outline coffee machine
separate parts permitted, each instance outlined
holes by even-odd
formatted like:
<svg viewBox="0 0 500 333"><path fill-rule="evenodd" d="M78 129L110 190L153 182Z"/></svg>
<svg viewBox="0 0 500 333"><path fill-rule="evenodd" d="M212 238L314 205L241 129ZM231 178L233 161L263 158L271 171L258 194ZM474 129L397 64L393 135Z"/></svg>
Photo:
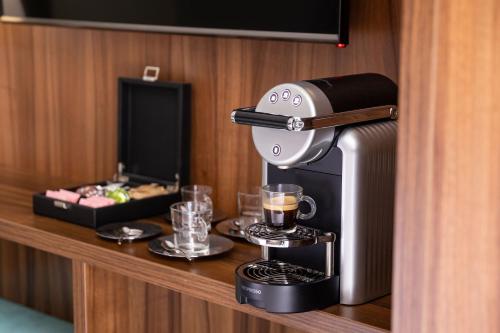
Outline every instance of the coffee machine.
<svg viewBox="0 0 500 333"><path fill-rule="evenodd" d="M236 297L239 303L247 303L271 312L281 313L300 312L326 307L338 303L350 305L363 303L391 292L393 216L396 147L397 87L393 81L382 75L372 73L302 81L277 85L264 94L257 106L237 109L230 114L233 123L252 126L252 134L255 147L263 159L263 184L285 183L299 185L316 201L317 213L310 221L300 221L295 233L282 233L271 230L262 223L251 225L245 231L247 240L262 247L262 257L241 265L236 269Z"/></svg>

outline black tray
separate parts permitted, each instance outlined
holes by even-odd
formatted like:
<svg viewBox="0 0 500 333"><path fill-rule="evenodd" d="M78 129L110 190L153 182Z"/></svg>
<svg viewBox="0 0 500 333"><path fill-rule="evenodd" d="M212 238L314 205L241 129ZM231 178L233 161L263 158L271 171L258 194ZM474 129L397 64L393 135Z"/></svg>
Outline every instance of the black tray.
<svg viewBox="0 0 500 333"><path fill-rule="evenodd" d="M100 208L94 208L73 203L58 200L45 196L45 193L37 193L33 195L33 209L36 214L52 217L83 226L97 228L108 223L128 221L164 214L169 211L170 205L181 200L180 194L176 193L151 197L138 200L132 200L128 202ZM70 191L75 191L77 188L69 188ZM105 182L101 182L100 185L105 185Z"/></svg>
<svg viewBox="0 0 500 333"><path fill-rule="evenodd" d="M190 115L190 85L182 83L158 82L149 82L137 79L119 78L118 83L119 89L118 158L120 171L118 175L121 180L125 179L130 185L135 186L142 184L157 183L164 186L178 184L179 188L189 182ZM171 204L180 201L180 193L167 194L100 208L93 208L46 197L44 193L35 193L33 197L33 210L37 214L56 218L87 227L97 228L108 223L138 219L167 213ZM67 189L73 191L76 187Z"/></svg>

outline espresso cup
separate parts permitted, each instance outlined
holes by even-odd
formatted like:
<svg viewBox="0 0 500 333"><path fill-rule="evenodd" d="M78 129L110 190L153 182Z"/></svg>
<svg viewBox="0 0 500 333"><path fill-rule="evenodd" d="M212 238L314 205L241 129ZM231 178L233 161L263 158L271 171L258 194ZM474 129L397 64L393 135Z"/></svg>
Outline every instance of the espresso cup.
<svg viewBox="0 0 500 333"><path fill-rule="evenodd" d="M307 220L313 217L316 211L316 206L315 202L311 197L304 195L302 187L294 184L272 184L262 187L262 203L264 220L268 228L273 230L287 232L294 232L296 228L298 219ZM310 212L306 214L302 213L299 209L299 203L303 201L310 205Z"/></svg>

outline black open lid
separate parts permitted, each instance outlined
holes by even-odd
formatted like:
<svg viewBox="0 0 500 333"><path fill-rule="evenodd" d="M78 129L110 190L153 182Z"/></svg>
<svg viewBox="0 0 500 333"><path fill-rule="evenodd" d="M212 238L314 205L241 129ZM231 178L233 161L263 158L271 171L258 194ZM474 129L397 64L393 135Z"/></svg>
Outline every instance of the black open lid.
<svg viewBox="0 0 500 333"><path fill-rule="evenodd" d="M118 127L119 143L119 162L123 167L122 175L127 176L131 180L146 182L169 183L177 182L177 175L181 185L189 183L190 113L190 85L182 83L162 82L150 82L137 79L119 78L119 122Z"/></svg>

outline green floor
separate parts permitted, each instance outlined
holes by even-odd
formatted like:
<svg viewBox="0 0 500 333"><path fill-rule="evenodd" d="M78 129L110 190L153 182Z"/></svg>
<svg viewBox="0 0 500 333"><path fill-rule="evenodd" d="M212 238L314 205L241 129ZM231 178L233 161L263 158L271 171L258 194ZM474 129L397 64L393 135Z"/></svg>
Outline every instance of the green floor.
<svg viewBox="0 0 500 333"><path fill-rule="evenodd" d="M70 323L44 314L18 304L7 301L3 299L0 299L0 333L68 333L73 332L73 325Z"/></svg>

